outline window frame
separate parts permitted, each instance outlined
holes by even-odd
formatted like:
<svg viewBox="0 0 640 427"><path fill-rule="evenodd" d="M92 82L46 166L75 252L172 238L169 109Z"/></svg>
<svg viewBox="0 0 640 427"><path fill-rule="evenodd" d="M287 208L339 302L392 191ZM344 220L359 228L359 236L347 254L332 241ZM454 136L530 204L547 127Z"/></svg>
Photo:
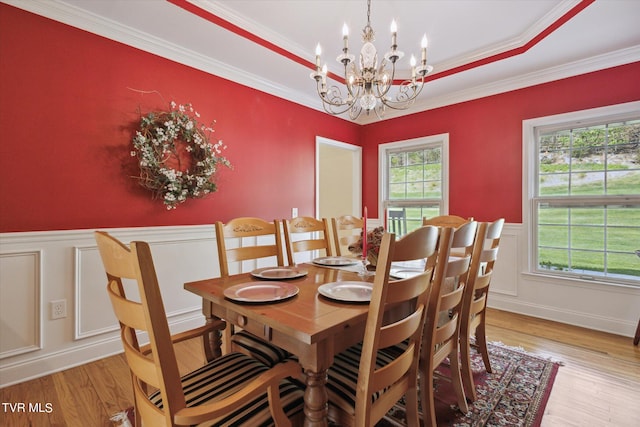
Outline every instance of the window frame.
<svg viewBox="0 0 640 427"><path fill-rule="evenodd" d="M381 216L380 221L384 225L384 214L389 206L408 207L424 205L424 201L427 200L431 203L437 199L409 199L403 201L390 201L388 198L389 195L388 170L387 158L389 153L393 152L408 151L421 148L441 148L441 166L442 170L441 197L437 202L441 215L448 215L449 203L449 133L439 134L411 139L379 144L378 148L379 170L379 211Z"/></svg>
<svg viewBox="0 0 640 427"><path fill-rule="evenodd" d="M610 286L625 286L640 287L640 280L629 280L615 276L605 276L582 274L578 272L557 271L539 268L538 261L538 208L541 203L546 202L558 206L565 206L582 207L608 205L619 205L625 203L640 204L640 195L556 196L550 197L538 196L538 175L539 161L537 139L541 127L545 131L566 129L573 126L582 128L606 122L629 119L640 115L640 101L626 103L578 111L531 119L523 120L523 182L522 201L523 225L525 232L525 245L527 256L526 273L538 276L553 276L559 279L592 283L598 283Z"/></svg>

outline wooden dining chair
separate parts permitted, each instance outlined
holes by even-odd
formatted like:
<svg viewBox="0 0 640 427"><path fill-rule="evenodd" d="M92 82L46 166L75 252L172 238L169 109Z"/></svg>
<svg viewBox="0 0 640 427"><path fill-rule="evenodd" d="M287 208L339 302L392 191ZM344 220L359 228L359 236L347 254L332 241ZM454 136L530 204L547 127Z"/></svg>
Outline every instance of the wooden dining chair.
<svg viewBox="0 0 640 427"><path fill-rule="evenodd" d="M343 215L343 216L331 218L336 256L348 256L352 255L348 249L349 245L359 242L362 238L362 234L364 223L363 219L350 215Z"/></svg>
<svg viewBox="0 0 640 427"><path fill-rule="evenodd" d="M149 245L144 242L132 242L128 247L104 232L96 232L95 237L108 280L107 291L120 326L122 343L132 377L137 425L156 426L192 425L202 423L209 425L260 425L273 422L278 426L291 426L290 418L297 419L303 416L303 390L293 377L299 375L300 367L296 362L288 361L271 368L242 353L231 353L212 360L199 369L180 377L173 343L224 327L223 321L171 337ZM147 333L149 345L139 346L137 333ZM125 285L133 287L125 292Z"/></svg>
<svg viewBox="0 0 640 427"><path fill-rule="evenodd" d="M277 220L269 222L259 218L251 217L239 217L231 220L225 224L219 221L215 223L216 239L221 277L228 277L230 273L230 265L233 263L270 257L274 258L278 266L284 266L283 248L280 224ZM289 357L289 353L270 343L246 331L236 331L233 325L229 324L223 333L223 342L224 352L241 351L256 358L271 367ZM234 240L238 243L231 247L227 246L227 239ZM251 240L251 244L246 245L247 240ZM260 243L260 239L267 240Z"/></svg>
<svg viewBox="0 0 640 427"><path fill-rule="evenodd" d="M288 263L292 266L296 264L295 257L296 253L319 250L324 250L327 256L332 256L332 251L330 243L328 220L325 218L319 220L312 217L297 217L289 220L283 220L284 233L288 259ZM295 235L303 235L305 236L295 241ZM313 235L316 233L321 233L321 236Z"/></svg>
<svg viewBox="0 0 640 427"><path fill-rule="evenodd" d="M388 226L390 231L394 233L398 236L402 236L407 233L407 226L406 209L402 208L401 210L397 210L391 209L388 210Z"/></svg>
<svg viewBox="0 0 640 427"><path fill-rule="evenodd" d="M436 253L438 230L434 227L423 227L396 241L395 235L387 233L383 234L363 342L336 355L328 372L329 414L331 420L341 426L373 426L404 396L408 426L419 426L417 373L422 333L425 324L426 308L431 280L431 272L425 272L410 278L393 281L389 277L391 263L397 257L415 260L431 257ZM387 313L399 306L404 306L408 308L404 315L389 319ZM391 356L381 350L404 342L403 350Z"/></svg>
<svg viewBox="0 0 640 427"><path fill-rule="evenodd" d="M470 217L466 219L462 217L454 215L442 215L429 218L423 218L422 225L430 225L446 227L451 227L458 228L462 225L474 220L474 218Z"/></svg>
<svg viewBox="0 0 640 427"><path fill-rule="evenodd" d="M462 377L466 395L471 401L475 401L477 397L473 377L471 362L471 349L472 343L471 338L475 336L475 341L474 345L482 356L483 363L487 372L492 372L487 346L486 333L486 311L488 294L495 263L498 253L500 239L505 219L499 219L491 223L484 222L479 224L472 256L468 283L464 292L461 316L460 337L461 367Z"/></svg>
<svg viewBox="0 0 640 427"><path fill-rule="evenodd" d="M228 277L230 263L270 257L274 257L278 266L284 266L282 238L279 221L268 222L260 218L248 217L234 218L225 224L219 221L215 223L216 238L221 277ZM235 239L239 246L227 247L227 239ZM244 246L248 238L255 239L255 244ZM270 238L267 243L259 244L259 239Z"/></svg>
<svg viewBox="0 0 640 427"><path fill-rule="evenodd" d="M437 425L435 413L435 400L434 381L436 370L448 358L450 365L450 374L448 378L438 375L439 381L451 381L459 409L463 413L469 412L461 376L461 369L459 361L459 342L460 320L463 293L467 283L477 227L477 222L471 221L457 229L450 227L440 227L440 234L437 259L429 303L423 340L420 364L420 388L425 425L434 427ZM452 248L464 251L460 255L452 256Z"/></svg>

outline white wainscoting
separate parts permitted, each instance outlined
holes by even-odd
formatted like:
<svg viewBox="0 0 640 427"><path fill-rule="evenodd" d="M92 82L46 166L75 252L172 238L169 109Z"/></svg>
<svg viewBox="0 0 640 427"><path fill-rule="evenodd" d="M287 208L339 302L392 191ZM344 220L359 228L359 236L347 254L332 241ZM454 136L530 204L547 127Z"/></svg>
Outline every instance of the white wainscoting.
<svg viewBox="0 0 640 427"><path fill-rule="evenodd" d="M550 276L528 274L528 251L525 235L526 231L521 224L505 224L501 240L498 258L488 301L488 306L507 311L514 312L625 336L633 337L640 313L640 288L630 286L605 284L591 281L562 279Z"/></svg>
<svg viewBox="0 0 640 427"><path fill-rule="evenodd" d="M42 289L41 272L42 250L27 250L12 252L6 252L0 253L0 323L1 327L0 344L0 359L3 359L41 349L42 345L41 293Z"/></svg>
<svg viewBox="0 0 640 427"><path fill-rule="evenodd" d="M0 314L2 321L0 328L0 387L37 377L111 355L122 351L117 329L117 323L105 290L106 278L91 230L21 233L5 233L1 235L0 266ZM201 303L199 298L183 290L183 283L219 275L214 229L212 225L203 226L153 227L107 230L122 241L143 240L150 242L168 317L173 332L202 324ZM67 300L67 318L51 320L50 301L61 299Z"/></svg>
<svg viewBox="0 0 640 427"><path fill-rule="evenodd" d="M105 357L122 351L113 314L105 291L106 279L93 237L93 230L58 231L0 234L0 388ZM527 254L523 247L522 226L518 224L505 224L489 306L632 337L640 312L640 289L562 280L525 274ZM174 332L202 324L200 299L183 290L183 282L219 276L216 244L213 225L149 227L106 230L124 242L142 240L150 242L169 321ZM61 319L51 320L49 301L67 299L68 317ZM248 262L235 269L246 271L272 263L268 258L258 263Z"/></svg>

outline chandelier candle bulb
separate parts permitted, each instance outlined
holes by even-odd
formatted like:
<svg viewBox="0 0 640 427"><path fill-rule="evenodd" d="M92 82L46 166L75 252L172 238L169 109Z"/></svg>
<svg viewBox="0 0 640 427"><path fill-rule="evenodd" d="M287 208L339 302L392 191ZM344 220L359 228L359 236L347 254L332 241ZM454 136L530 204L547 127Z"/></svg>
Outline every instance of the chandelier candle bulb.
<svg viewBox="0 0 640 427"><path fill-rule="evenodd" d="M348 51L348 35L349 31L348 27L346 23L344 23L343 26L342 30L344 45L344 50L343 48L345 55Z"/></svg>
<svg viewBox="0 0 640 427"><path fill-rule="evenodd" d="M392 50L395 50L397 46L397 25L395 20L396 19L392 20L390 29L392 34Z"/></svg>
<svg viewBox="0 0 640 427"><path fill-rule="evenodd" d="M320 66L321 58L320 56L322 51L321 48L320 44L318 43L315 50L316 58L316 67L317 71L320 71Z"/></svg>
<svg viewBox="0 0 640 427"><path fill-rule="evenodd" d="M410 62L412 74L412 78L415 82L416 72L416 60L414 55L411 55Z"/></svg>
<svg viewBox="0 0 640 427"><path fill-rule="evenodd" d="M322 68L321 74L322 80L322 84L321 93L325 93L327 92L326 85L327 66L325 63Z"/></svg>
<svg viewBox="0 0 640 427"><path fill-rule="evenodd" d="M422 64L423 66L426 65L426 61L427 49L428 42L426 34L424 34L422 39L421 44L422 50L421 48L422 54Z"/></svg>

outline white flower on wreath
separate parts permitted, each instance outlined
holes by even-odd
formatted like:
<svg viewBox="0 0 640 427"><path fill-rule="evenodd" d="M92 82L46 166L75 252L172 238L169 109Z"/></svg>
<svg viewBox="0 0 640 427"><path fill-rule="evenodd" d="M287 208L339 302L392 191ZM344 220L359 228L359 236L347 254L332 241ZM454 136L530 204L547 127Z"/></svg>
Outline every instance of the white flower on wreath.
<svg viewBox="0 0 640 427"><path fill-rule="evenodd" d="M200 115L191 104L177 104L172 100L169 111L152 112L140 118L140 126L132 140L133 148L130 153L132 157L137 157L141 175L137 178L142 186L152 191L154 197L161 197L167 209L174 209L188 198L200 198L217 190L215 176L219 165L231 167L231 163L220 153L228 147L220 140L212 144L209 139L214 130L212 126L206 126L198 122ZM182 162L177 149L183 143L185 150L191 158L191 168L186 170L175 169L166 163L170 161Z"/></svg>

